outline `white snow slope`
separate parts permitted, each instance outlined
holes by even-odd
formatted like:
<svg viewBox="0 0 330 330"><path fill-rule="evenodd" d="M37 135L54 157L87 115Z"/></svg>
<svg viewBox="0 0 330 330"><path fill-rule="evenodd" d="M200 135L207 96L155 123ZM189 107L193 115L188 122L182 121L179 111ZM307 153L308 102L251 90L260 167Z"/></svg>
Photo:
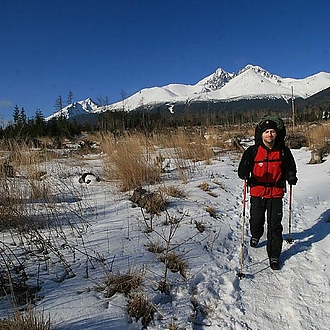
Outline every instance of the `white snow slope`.
<svg viewBox="0 0 330 330"><path fill-rule="evenodd" d="M131 193L119 193L110 182L95 181L87 185L78 183L79 173L86 171L100 172L100 158L90 159L80 169L69 167L60 178L68 187L70 179L90 207L85 209L85 217L89 224L88 228L81 238L85 244L79 243L80 237L72 238L81 251L104 258L104 263L92 262L86 279L86 257L77 250L72 267L76 276L59 282L60 270L40 271L39 280L42 284L41 299L37 304L39 309L49 313L56 329L64 330L113 329L141 329L141 323L129 318L126 312L126 299L121 293L107 299L96 287L103 282L109 270L124 273L131 269L144 271L143 291L156 307L155 320L147 329L168 329L172 321L181 329L219 329L234 330L247 329L251 330L284 329L300 330L313 329L330 329L330 225L327 221L330 217L330 160L317 165L307 165L311 153L305 149L293 151L298 167L299 182L293 189L292 230L293 244L284 243L281 258L281 270L275 272L269 268L266 253L266 236L257 248L249 248L249 202L245 219L243 271L245 278L239 279L242 226L242 199L243 183L237 176L237 166L241 155L232 153L221 154L214 159L211 165L197 163L190 172L187 183L181 183L174 168L165 174L163 186L174 185L186 192L186 198L169 198L168 214L171 218L179 219L180 223L172 242L174 250L186 260L188 270L186 278L177 273L169 272L168 279L171 286L170 297L156 290L164 272L164 264L160 262L157 255L148 251L146 245L150 242L164 243L163 237L168 235L169 226L164 225L166 213L154 219L154 231L148 234L144 233L145 224L140 207L133 208L129 199ZM284 238L288 237L288 199L286 195L284 202ZM7 316L11 308L5 297L1 299L0 304L1 316ZM205 231L201 233L196 230L195 220L205 224ZM200 183L209 183L212 194L199 188ZM213 207L217 216L212 218L206 210L208 206ZM2 239L11 241L10 236L2 232ZM30 270L31 282L36 274ZM67 250L68 261L73 258ZM152 186L147 189L157 190L157 186Z"/></svg>

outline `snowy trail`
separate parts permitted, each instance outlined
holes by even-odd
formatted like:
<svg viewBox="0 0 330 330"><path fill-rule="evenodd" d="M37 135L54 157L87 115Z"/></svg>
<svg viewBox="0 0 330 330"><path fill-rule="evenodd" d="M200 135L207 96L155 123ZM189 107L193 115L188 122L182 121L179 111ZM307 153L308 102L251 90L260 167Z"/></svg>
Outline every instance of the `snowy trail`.
<svg viewBox="0 0 330 330"><path fill-rule="evenodd" d="M214 328L229 329L271 329L275 326L280 329L324 329L328 327L330 320L330 306L329 245L330 224L326 223L324 214L328 214L329 169L325 165L305 167L308 161L305 154L298 151L296 155L298 166L306 172L302 176L300 186L294 187L295 191L293 223L293 245L284 242L281 258L283 265L280 271L272 271L269 267L265 246L266 242L265 233L256 249L248 247L249 233L247 222L244 257L244 268L245 278L240 280L235 275L236 264L239 259L239 247L223 268L230 270L225 272L217 267L210 267L206 272L206 278L213 279L205 286L211 286L213 291L218 293L219 304L216 309L217 319L212 323ZM236 220L231 242L237 246L241 245L238 227L242 224L239 217L240 205L236 205L236 212L231 217ZM308 188L310 184L316 177L320 182L320 188L316 196L311 193L316 191ZM288 211L284 209L284 234L288 231L287 223ZM320 176L320 168L324 175ZM205 292L207 287L200 291Z"/></svg>

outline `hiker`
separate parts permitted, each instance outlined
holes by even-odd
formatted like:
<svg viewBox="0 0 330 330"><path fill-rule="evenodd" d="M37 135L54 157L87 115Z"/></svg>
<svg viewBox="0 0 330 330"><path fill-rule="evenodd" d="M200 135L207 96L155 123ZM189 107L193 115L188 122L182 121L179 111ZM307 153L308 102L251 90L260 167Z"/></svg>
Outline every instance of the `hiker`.
<svg viewBox="0 0 330 330"><path fill-rule="evenodd" d="M264 232L265 216L267 213L267 246L266 248L271 268L275 270L281 269L279 260L282 248L283 239L282 234L283 228L282 224L283 210L283 197L286 190L286 180L290 186L297 184L297 171L294 158L289 148L285 146L284 139L286 133L284 124L281 118L273 116L266 116L258 123L255 133L255 144L247 148L243 154L238 169L238 177L247 181L247 184L250 188L250 229L251 233L250 246L256 248Z"/></svg>

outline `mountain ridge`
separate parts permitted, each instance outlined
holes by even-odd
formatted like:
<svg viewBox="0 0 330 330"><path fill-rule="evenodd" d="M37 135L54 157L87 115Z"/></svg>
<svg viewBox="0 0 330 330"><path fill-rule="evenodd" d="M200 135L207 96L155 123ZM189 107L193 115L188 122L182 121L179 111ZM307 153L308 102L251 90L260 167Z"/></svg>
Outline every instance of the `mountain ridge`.
<svg viewBox="0 0 330 330"><path fill-rule="evenodd" d="M48 120L55 117L63 116L68 119L85 113L99 114L108 111L118 111L151 110L158 107L166 108L171 113L173 113L173 107L179 104L208 103L220 103L237 101L242 100L260 100L264 99L289 101L292 97L301 99L305 99L330 87L330 73L322 71L313 75L302 79L290 78L284 78L269 72L261 67L256 65L248 64L236 73L228 72L220 68L207 77L203 78L194 85L178 84L169 84L164 86L145 88L122 100L105 106L97 105L91 98L81 101L75 102L69 105L46 118Z"/></svg>

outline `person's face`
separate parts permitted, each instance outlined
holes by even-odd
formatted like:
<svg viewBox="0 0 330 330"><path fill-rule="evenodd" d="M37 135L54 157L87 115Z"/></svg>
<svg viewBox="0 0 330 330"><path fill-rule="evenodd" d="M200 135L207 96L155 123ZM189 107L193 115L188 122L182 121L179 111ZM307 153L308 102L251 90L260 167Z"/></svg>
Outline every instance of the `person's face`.
<svg viewBox="0 0 330 330"><path fill-rule="evenodd" d="M264 143L271 144L274 142L277 135L276 130L274 129L268 129L262 134L262 138L264 142Z"/></svg>

